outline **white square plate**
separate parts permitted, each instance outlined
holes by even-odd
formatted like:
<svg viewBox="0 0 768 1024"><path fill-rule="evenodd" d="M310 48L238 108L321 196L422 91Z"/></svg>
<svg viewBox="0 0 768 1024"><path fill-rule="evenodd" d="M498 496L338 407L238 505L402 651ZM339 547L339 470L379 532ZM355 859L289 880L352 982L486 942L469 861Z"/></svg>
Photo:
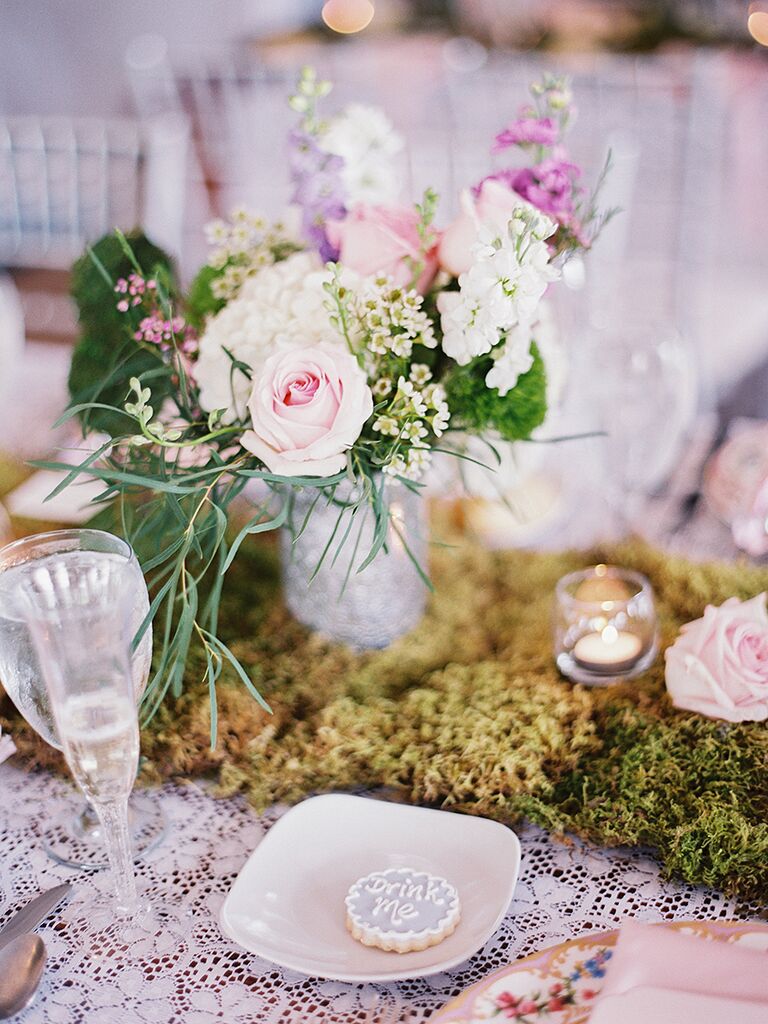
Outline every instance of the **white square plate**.
<svg viewBox="0 0 768 1024"><path fill-rule="evenodd" d="M273 962L308 975L349 982L391 981L428 975L455 967L481 948L498 927L513 895L520 867L520 845L514 831L488 819L345 795L326 795L308 799L289 811L273 826L244 865L221 909L220 921L223 932L247 949ZM369 872L396 867L410 867L447 878L459 891L462 919L454 932L439 944L422 951L400 954L362 946L346 930L344 899L351 884Z"/></svg>

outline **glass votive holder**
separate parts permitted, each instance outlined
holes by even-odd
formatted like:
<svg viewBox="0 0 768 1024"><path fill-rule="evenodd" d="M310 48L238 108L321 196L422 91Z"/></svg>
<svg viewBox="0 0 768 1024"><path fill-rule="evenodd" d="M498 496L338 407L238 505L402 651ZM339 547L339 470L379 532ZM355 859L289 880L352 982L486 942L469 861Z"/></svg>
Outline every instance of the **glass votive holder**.
<svg viewBox="0 0 768 1024"><path fill-rule="evenodd" d="M639 675L653 663L658 652L658 627L652 588L648 579L635 571L601 564L563 576L557 583L553 627L555 660L560 671L572 680L590 685L603 686Z"/></svg>

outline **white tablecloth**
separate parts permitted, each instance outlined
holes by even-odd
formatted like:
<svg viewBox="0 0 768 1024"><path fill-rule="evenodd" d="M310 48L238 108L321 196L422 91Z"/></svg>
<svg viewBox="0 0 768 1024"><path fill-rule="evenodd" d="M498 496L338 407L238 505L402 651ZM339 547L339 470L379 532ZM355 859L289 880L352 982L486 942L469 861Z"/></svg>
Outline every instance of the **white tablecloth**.
<svg viewBox="0 0 768 1024"><path fill-rule="evenodd" d="M712 891L662 880L657 863L645 852L595 850L579 843L564 846L532 826L520 830L523 852L522 872L512 904L498 932L475 956L451 972L391 985L351 985L304 977L245 952L220 933L217 913L242 864L281 811L279 807L259 819L242 800L215 800L196 784L166 787L155 792L172 824L169 836L137 869L157 900L169 907L167 930L157 945L147 949L143 967L118 970L95 963L85 946L66 939L51 920L39 929L49 949L48 967L35 1004L17 1019L22 1024L251 1024L420 1024L465 987L518 957L583 933L614 927L630 916L644 920L753 917L759 908L741 905ZM19 905L38 892L62 881L106 891L109 879L104 871L90 876L53 864L40 847L39 836L52 817L73 794L67 782L41 772L29 774L7 763L0 768L0 924Z"/></svg>

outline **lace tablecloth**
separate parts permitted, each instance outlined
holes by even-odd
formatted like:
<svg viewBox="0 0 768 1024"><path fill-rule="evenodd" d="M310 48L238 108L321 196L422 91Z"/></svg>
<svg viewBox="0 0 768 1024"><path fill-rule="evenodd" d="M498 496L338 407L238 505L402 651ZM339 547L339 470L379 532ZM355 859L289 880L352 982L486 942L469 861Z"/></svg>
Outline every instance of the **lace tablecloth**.
<svg viewBox="0 0 768 1024"><path fill-rule="evenodd" d="M757 917L757 906L740 906L711 891L662 880L655 860L641 852L600 850L556 843L533 826L520 830L523 852L522 872L513 901L500 929L477 955L451 972L390 985L353 985L308 978L255 957L222 936L217 922L220 905L247 857L283 809L277 807L259 819L242 800L215 800L197 785L166 787L151 794L161 801L172 827L162 844L138 866L138 872L156 899L169 908L167 933L147 955L143 966L114 969L92 961L86 945L66 939L50 922L39 929L50 951L46 974L34 1005L17 1019L24 1024L255 1024L420 1024L464 988L516 958L582 933L613 927L627 917L653 920L664 919ZM73 793L66 781L41 773L28 774L9 764L0 766L0 924L25 899L64 880L99 891L109 888L106 872L87 875L53 864L41 849L39 836L51 817Z"/></svg>

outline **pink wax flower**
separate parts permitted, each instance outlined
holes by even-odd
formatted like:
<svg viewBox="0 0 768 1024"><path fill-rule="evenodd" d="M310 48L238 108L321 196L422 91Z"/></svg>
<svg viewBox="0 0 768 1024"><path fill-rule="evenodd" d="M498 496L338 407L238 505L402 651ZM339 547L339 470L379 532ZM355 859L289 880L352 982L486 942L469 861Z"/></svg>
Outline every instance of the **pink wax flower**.
<svg viewBox="0 0 768 1024"><path fill-rule="evenodd" d="M685 625L674 644L665 651L667 689L676 707L729 721L762 721L768 718L768 613L766 609L766 593L743 602L731 597L719 607L707 606L703 617Z"/></svg>
<svg viewBox="0 0 768 1024"><path fill-rule="evenodd" d="M492 149L492 153L498 153L511 146L539 145L549 147L557 144L560 128L552 118L520 117L496 135Z"/></svg>
<svg viewBox="0 0 768 1024"><path fill-rule="evenodd" d="M126 297L119 300L117 304L118 311L125 312L131 307L139 306L144 299L145 293L154 291L158 286L155 280L146 280L136 273L132 273L126 278L117 279L114 289L116 293Z"/></svg>
<svg viewBox="0 0 768 1024"><path fill-rule="evenodd" d="M271 472L288 477L303 476L327 477L343 469L346 464L346 451L358 440L364 424L373 412L373 398L365 374L351 354L342 348L323 343L314 346L278 352L268 358L255 380L248 406L253 427L243 435L241 444L258 457Z"/></svg>
<svg viewBox="0 0 768 1024"><path fill-rule="evenodd" d="M329 221L325 227L330 244L339 251L339 262L364 276L383 274L392 277L398 286L407 287L412 280L414 263L423 258L425 265L415 286L423 295L428 289L437 269L437 239L424 258L420 257L420 241L417 229L418 215L412 207L373 206L361 203L354 206L344 220Z"/></svg>

